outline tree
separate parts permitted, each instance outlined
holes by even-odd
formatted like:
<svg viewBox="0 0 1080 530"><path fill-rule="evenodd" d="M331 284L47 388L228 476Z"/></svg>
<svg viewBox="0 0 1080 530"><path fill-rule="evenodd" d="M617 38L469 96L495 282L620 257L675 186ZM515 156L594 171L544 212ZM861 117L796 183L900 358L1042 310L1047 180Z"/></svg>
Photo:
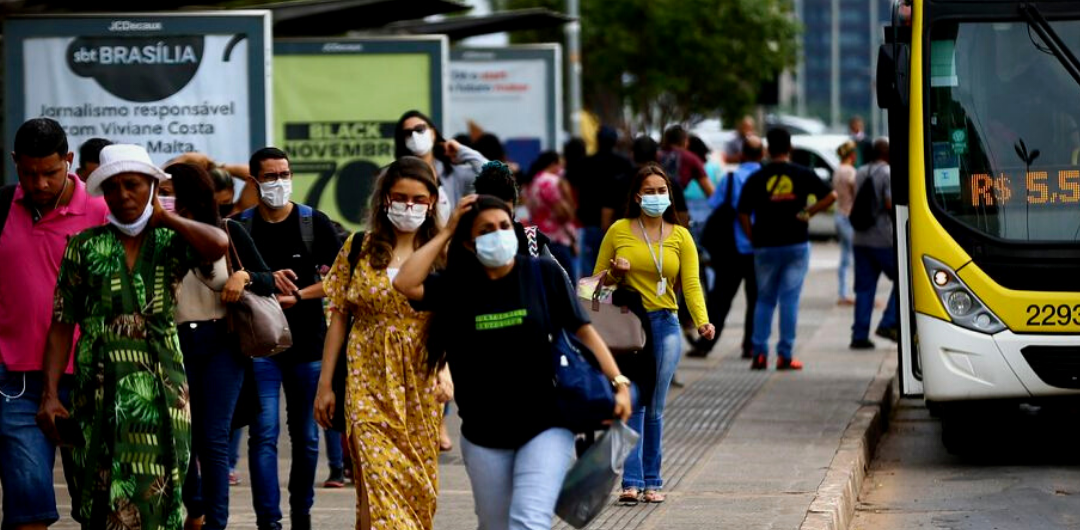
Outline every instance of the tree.
<svg viewBox="0 0 1080 530"><path fill-rule="evenodd" d="M608 123L622 122L624 108L631 111L630 125L639 130L651 130L675 122L685 122L718 113L726 117L741 116L755 104L761 84L775 79L785 68L794 65L798 51L797 39L800 28L791 15L790 0L581 0L581 28L583 71L583 88L587 106ZM500 0L498 6L505 9L541 7L562 11L564 0ZM514 35L514 42L562 41L561 32L522 32Z"/></svg>

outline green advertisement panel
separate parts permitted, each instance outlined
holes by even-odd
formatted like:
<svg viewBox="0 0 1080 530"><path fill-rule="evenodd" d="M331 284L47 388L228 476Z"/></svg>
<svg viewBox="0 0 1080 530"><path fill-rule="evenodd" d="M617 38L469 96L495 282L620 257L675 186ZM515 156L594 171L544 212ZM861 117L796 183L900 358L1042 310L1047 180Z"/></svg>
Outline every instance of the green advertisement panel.
<svg viewBox="0 0 1080 530"><path fill-rule="evenodd" d="M421 37L335 40L277 40L274 46L273 88L275 105L274 120L276 144L288 153L294 175L293 200L315 207L352 230L360 229L368 212L369 199L380 169L394 160L394 128L399 117L408 110L416 109L428 115L441 128L444 110L444 75L449 47L444 37Z"/></svg>

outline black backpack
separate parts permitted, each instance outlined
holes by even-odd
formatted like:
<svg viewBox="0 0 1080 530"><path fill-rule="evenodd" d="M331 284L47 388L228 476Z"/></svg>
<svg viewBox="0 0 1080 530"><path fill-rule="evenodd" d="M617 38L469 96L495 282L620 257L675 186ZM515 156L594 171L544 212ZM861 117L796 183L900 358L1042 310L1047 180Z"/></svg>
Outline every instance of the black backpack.
<svg viewBox="0 0 1080 530"><path fill-rule="evenodd" d="M737 216L736 207L732 204L734 173L727 173L725 192L725 201L711 213L706 222L702 235L702 245L709 254L711 259L717 260L726 255L732 254L736 249L736 242L734 230L734 224Z"/></svg>
<svg viewBox="0 0 1080 530"><path fill-rule="evenodd" d="M876 213L878 209L877 200L877 196L873 182L873 171L869 170L867 177L857 191L854 200L849 218L852 227L857 231L864 231L873 227L876 222Z"/></svg>

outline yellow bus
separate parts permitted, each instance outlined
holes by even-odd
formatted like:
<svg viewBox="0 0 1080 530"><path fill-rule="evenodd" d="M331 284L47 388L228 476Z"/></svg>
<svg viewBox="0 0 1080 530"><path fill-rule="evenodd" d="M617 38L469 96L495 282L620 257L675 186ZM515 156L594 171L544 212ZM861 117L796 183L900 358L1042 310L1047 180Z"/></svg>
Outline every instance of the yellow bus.
<svg viewBox="0 0 1080 530"><path fill-rule="evenodd" d="M900 387L903 395L921 396L943 420L943 439L949 450L961 449L969 426L990 417L995 405L1052 403L1080 393L1080 59L1080 1L897 0L878 58L878 105L888 109L901 296Z"/></svg>

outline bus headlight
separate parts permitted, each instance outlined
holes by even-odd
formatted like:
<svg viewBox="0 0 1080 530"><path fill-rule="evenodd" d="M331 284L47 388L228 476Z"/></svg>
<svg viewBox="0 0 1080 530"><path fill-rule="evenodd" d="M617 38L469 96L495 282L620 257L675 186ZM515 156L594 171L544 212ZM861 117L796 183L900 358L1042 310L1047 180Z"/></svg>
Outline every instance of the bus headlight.
<svg viewBox="0 0 1080 530"><path fill-rule="evenodd" d="M960 316L967 315L971 310L974 303L972 298L968 293L961 290L957 290L950 293L947 298L947 302L949 313L953 315Z"/></svg>
<svg viewBox="0 0 1080 530"><path fill-rule="evenodd" d="M959 278L955 271L943 263L928 256L923 256L924 265L940 301L955 324L970 330L982 333L992 334L1005 330L1006 327Z"/></svg>

